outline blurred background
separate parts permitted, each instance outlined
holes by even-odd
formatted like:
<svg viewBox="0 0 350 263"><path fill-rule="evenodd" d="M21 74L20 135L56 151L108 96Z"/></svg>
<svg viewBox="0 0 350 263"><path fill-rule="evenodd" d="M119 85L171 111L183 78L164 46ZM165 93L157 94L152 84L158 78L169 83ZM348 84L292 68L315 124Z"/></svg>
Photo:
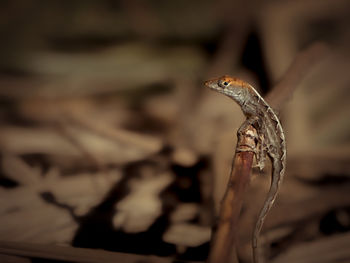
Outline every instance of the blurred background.
<svg viewBox="0 0 350 263"><path fill-rule="evenodd" d="M299 52L319 41L327 47L327 52L316 53L316 62L308 69L288 102L278 110L287 137L288 157L286 177L276 204L268 216L262 233L265 252L271 262L350 262L350 88L350 16L350 1L342 0L225 1L196 0L192 1L120 0L81 1L3 0L0 5L0 239L4 242L18 242L91 248L145 255L165 256L171 260L203 261L207 258L212 227L216 221L222 197L225 191L236 142L236 131L245 118L234 101L203 88L204 80L226 74L245 79L265 96L281 78ZM243 206L238 237L238 253L240 262L251 262L251 231L269 187L270 175L268 166L263 172L255 171ZM31 258L27 258L28 262L38 262Z"/></svg>

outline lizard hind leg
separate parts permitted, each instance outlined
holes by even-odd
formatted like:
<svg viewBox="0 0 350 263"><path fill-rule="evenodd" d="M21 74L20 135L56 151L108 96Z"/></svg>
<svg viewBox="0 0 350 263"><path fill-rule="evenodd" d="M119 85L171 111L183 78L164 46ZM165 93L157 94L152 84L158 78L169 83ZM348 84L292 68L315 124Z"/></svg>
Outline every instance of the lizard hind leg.
<svg viewBox="0 0 350 263"><path fill-rule="evenodd" d="M259 151L255 152L256 165L253 167L258 167L260 171L264 169L265 165L267 152L267 148L265 143L264 140L264 136L261 134L259 134L258 139L258 150Z"/></svg>
<svg viewBox="0 0 350 263"><path fill-rule="evenodd" d="M259 132L261 125L261 120L256 116L250 116L252 117L247 117L247 118L240 127L237 132L238 136L240 136L244 134L248 127L248 126L252 126L258 130Z"/></svg>

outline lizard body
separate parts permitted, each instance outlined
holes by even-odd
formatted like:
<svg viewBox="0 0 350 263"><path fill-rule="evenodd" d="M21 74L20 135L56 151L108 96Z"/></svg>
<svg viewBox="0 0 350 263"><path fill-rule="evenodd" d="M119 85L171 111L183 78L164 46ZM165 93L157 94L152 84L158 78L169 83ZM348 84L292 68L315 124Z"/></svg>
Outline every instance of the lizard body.
<svg viewBox="0 0 350 263"><path fill-rule="evenodd" d="M284 176L286 164L286 145L284 133L280 122L276 114L256 90L249 84L241 80L227 76L206 81L205 84L209 88L224 94L238 103L247 119L239 129L238 134L250 125L257 129L259 137L258 145L260 146L256 155L257 162L261 170L264 166L265 156L268 155L272 163L272 172L271 185L265 202L260 212L254 229L252 241L253 257L255 263L259 262L258 247L258 238L266 216L276 199L279 188Z"/></svg>

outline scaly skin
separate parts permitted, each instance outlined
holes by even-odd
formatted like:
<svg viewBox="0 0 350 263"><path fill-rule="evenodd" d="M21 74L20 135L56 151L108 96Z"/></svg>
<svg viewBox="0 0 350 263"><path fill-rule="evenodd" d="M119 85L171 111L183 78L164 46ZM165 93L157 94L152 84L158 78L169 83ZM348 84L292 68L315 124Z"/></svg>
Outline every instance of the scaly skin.
<svg viewBox="0 0 350 263"><path fill-rule="evenodd" d="M224 94L232 99L239 104L246 118L246 120L237 132L240 133L249 125L253 125L257 130L260 138L258 153L256 155L259 168L263 169L266 154L270 157L272 164L272 174L271 185L267 197L258 217L253 234L252 242L253 252L253 258L255 263L259 263L258 244L258 238L266 216L273 205L285 173L286 161L286 145L284 133L280 122L277 116L272 109L254 88L247 83L241 80L227 76L224 76L219 78L206 81L205 85L211 89Z"/></svg>

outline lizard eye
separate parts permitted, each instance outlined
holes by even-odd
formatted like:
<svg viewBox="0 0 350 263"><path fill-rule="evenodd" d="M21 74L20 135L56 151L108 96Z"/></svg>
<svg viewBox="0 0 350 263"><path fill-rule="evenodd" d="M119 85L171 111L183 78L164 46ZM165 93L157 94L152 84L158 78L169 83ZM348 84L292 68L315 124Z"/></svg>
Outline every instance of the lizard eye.
<svg viewBox="0 0 350 263"><path fill-rule="evenodd" d="M229 84L229 82L225 81L219 81L218 84L221 88L226 88Z"/></svg>

